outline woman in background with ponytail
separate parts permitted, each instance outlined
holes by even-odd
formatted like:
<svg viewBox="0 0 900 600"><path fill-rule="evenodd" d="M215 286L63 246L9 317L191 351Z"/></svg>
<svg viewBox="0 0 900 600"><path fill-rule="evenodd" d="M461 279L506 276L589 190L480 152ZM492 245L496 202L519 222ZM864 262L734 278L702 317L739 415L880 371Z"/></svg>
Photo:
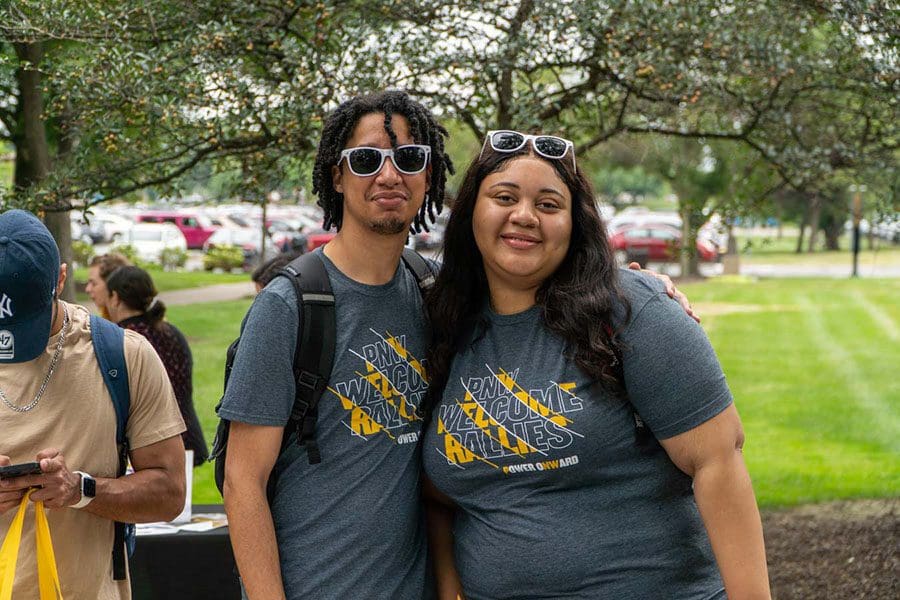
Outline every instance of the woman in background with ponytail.
<svg viewBox="0 0 900 600"><path fill-rule="evenodd" d="M175 326L164 320L166 307L157 297L157 291L150 275L141 268L134 266L121 266L110 274L105 281L109 296L105 305L110 319L121 327L136 331L148 339L162 361L174 390L179 407L187 429L182 435L186 450L194 450L194 467L201 465L208 457L207 446L192 401L192 355L186 338Z"/></svg>

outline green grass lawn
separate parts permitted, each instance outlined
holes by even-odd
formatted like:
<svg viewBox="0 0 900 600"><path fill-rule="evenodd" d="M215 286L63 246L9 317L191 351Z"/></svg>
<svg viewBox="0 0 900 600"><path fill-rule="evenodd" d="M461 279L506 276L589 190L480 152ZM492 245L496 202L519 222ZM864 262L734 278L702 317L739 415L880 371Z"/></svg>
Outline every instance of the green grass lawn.
<svg viewBox="0 0 900 600"><path fill-rule="evenodd" d="M745 453L760 504L769 507L845 498L897 496L900 492L900 318L900 280L765 280L722 279L687 285L683 288L701 311L704 325L720 358L743 420L747 438ZM169 318L190 338L195 360L194 401L210 443L216 423L213 409L221 394L225 348L235 336L250 301L170 307ZM219 502L210 465L195 470L194 503Z"/></svg>
<svg viewBox="0 0 900 600"><path fill-rule="evenodd" d="M900 337L900 280L805 280L718 281L683 286L684 290L698 306L706 329L722 363L743 420L747 438L745 454L760 503L765 506L789 505L842 498L898 496L900 487Z"/></svg>
<svg viewBox="0 0 900 600"><path fill-rule="evenodd" d="M819 249L813 253L795 253L796 243L796 231L790 235L786 235L780 239L773 237L738 237L738 246L742 262L754 264L789 264L811 266L841 264L852 265L851 241L849 235L842 236L839 241L840 251L826 251L823 246L823 235L819 235ZM871 248L865 236L861 241L859 260L860 267L885 266L900 266L900 245L892 244L884 240L875 239Z"/></svg>
<svg viewBox="0 0 900 600"><path fill-rule="evenodd" d="M196 410L206 437L207 444L211 447L217 422L214 409L222 393L225 355L226 348L238 335L241 321L251 303L250 299L237 301L174 306L167 308L167 318L181 330L189 340L194 360L193 397ZM193 503L197 504L222 502L214 483L212 464L208 463L193 471Z"/></svg>

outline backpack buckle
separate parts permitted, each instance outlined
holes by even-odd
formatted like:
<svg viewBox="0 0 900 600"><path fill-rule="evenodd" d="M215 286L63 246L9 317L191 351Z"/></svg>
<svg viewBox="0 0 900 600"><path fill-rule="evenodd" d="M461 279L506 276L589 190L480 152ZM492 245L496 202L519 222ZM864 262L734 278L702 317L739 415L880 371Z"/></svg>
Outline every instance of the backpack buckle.
<svg viewBox="0 0 900 600"><path fill-rule="evenodd" d="M297 379L297 384L306 388L311 391L315 391L321 378L320 376L307 371L301 371Z"/></svg>

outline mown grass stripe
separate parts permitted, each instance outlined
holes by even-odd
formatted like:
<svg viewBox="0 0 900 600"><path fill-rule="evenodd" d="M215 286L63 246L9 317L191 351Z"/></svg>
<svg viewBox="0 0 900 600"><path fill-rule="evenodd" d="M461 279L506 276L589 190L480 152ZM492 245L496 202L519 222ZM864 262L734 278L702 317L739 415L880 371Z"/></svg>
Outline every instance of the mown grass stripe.
<svg viewBox="0 0 900 600"><path fill-rule="evenodd" d="M815 341L824 358L841 381L848 401L853 401L858 408L871 416L870 433L875 435L885 447L900 453L900 421L897 417L897 409L870 386L866 375L854 356L848 351L843 340L831 333L829 325L823 317L822 308L807 294L799 294L796 300L803 308L801 313L806 321L809 338Z"/></svg>
<svg viewBox="0 0 900 600"><path fill-rule="evenodd" d="M892 317L881 307L871 301L861 290L856 289L850 294L853 299L869 316L872 320L891 341L896 342L900 339L900 330Z"/></svg>

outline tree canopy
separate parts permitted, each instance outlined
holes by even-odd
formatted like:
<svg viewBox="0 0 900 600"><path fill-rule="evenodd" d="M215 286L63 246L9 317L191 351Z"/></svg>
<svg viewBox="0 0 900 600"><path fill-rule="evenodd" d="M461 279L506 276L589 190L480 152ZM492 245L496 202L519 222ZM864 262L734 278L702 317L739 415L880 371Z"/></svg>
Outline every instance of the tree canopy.
<svg viewBox="0 0 900 600"><path fill-rule="evenodd" d="M840 170L896 171L898 134L898 34L896 7L864 1L610 0L597 2L529 0L321 0L159 0L22 0L0 4L0 37L11 44L41 44L46 51L41 65L32 65L8 53L0 66L0 90L9 87L12 70L40 69L47 115L73 144L38 185L14 191L15 202L57 210L115 197L149 186L169 186L201 162L240 170L245 187L272 187L315 149L323 115L339 101L363 90L405 88L445 116L462 122L476 139L492 128L553 131L575 140L581 154L620 136L659 136L739 143L772 168L785 184L802 189ZM17 95L4 93L0 112L15 113Z"/></svg>

